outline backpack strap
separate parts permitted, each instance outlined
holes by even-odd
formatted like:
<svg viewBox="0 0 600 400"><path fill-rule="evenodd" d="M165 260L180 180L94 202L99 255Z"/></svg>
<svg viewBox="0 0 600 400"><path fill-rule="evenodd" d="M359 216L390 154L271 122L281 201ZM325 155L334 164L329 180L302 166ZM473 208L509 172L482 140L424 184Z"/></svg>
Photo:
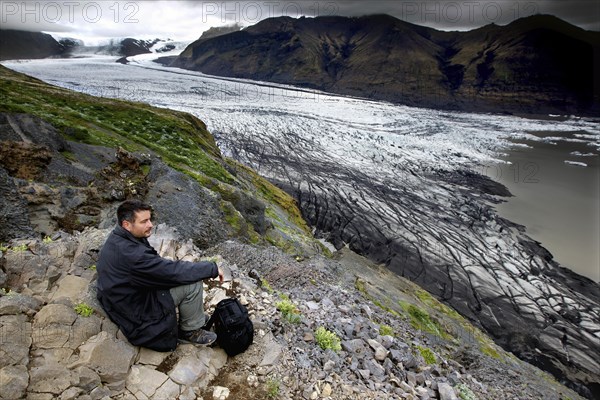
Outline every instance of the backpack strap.
<svg viewBox="0 0 600 400"><path fill-rule="evenodd" d="M216 319L216 317L215 319L217 313L215 311L211 316L207 322L204 327L205 330L210 330L212 327Z"/></svg>

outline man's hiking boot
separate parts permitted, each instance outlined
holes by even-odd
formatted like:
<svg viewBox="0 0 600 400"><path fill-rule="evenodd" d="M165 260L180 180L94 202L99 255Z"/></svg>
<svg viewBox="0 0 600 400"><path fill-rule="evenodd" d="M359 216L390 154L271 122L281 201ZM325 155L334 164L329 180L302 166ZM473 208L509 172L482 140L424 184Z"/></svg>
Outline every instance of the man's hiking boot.
<svg viewBox="0 0 600 400"><path fill-rule="evenodd" d="M178 336L179 342L186 343L190 343L199 346L210 346L216 341L217 337L216 333L204 330L205 329L199 329L191 331L184 331L180 330Z"/></svg>

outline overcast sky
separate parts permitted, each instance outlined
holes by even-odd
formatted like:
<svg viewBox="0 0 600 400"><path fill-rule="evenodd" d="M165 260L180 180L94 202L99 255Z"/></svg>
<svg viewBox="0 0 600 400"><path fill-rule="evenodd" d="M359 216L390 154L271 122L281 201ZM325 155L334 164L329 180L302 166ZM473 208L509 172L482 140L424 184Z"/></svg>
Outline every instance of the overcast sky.
<svg viewBox="0 0 600 400"><path fill-rule="evenodd" d="M504 25L519 18L535 14L549 14L557 16L584 29L600 31L600 1L594 0L491 1L485 0L464 0L416 1L394 0L284 1L271 0L259 1L125 1L121 0L99 1L8 1L0 0L0 26L5 29L17 29L49 32L59 36L80 37L90 44L96 39L110 37L171 38L177 40L192 40L198 38L207 28L237 23L248 26L266 18L284 15L289 17L334 15L351 16L386 13L408 22L444 30L468 30L491 23Z"/></svg>

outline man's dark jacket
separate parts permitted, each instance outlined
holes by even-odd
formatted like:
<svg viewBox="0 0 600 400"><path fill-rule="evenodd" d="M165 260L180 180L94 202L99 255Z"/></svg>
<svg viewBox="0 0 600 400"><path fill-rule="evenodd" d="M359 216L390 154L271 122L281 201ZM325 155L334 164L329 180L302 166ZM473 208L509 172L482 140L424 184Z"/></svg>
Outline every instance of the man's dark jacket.
<svg viewBox="0 0 600 400"><path fill-rule="evenodd" d="M172 261L161 257L145 238L137 239L121 226L117 226L111 233L100 252L97 264L98 279L97 286L97 297L112 321L116 323L131 343L159 351L170 351L176 349L178 332L175 306L169 288L193 283L201 280L218 277L218 268L214 262L200 262Z"/></svg>

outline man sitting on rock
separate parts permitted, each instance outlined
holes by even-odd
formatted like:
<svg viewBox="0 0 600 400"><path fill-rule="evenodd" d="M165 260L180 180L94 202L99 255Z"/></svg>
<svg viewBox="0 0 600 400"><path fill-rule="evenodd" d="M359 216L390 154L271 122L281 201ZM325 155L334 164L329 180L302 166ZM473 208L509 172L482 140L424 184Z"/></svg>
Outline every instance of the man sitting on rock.
<svg viewBox="0 0 600 400"><path fill-rule="evenodd" d="M98 279L97 286L97 297L112 321L116 323L132 344L160 351L171 351L175 349L178 341L200 345L211 345L216 339L215 333L202 329L205 323L202 280L217 277L223 282L223 271L213 262L198 262L174 261L162 258L147 240L151 233L153 225L151 221L151 207L137 200L129 200L122 203L117 210L118 226L112 231L100 252L97 264ZM179 329L176 312L176 305L179 310Z"/></svg>

